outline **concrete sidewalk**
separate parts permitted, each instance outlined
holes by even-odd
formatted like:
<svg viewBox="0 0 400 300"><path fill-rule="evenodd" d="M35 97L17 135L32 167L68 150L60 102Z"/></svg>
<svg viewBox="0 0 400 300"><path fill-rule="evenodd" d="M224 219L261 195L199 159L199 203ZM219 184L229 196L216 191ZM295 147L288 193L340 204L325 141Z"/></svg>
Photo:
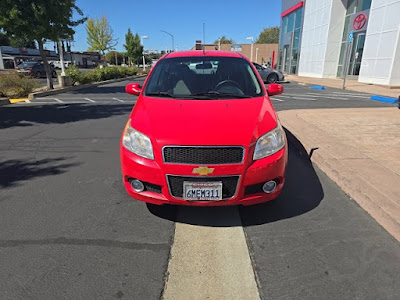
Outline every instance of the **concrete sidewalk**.
<svg viewBox="0 0 400 300"><path fill-rule="evenodd" d="M348 90L372 94L382 96L397 98L400 94L400 88L391 88L383 86L377 85L368 84L359 82L356 80L346 80L346 89ZM286 80L291 81L313 85L318 85L322 86L342 89L343 84L343 80L339 78L317 78L305 77L294 75L285 75Z"/></svg>
<svg viewBox="0 0 400 300"><path fill-rule="evenodd" d="M394 108L372 108L295 110L278 112L282 125L292 133L301 143L311 156L311 160L335 182L393 236L400 242L400 109Z"/></svg>

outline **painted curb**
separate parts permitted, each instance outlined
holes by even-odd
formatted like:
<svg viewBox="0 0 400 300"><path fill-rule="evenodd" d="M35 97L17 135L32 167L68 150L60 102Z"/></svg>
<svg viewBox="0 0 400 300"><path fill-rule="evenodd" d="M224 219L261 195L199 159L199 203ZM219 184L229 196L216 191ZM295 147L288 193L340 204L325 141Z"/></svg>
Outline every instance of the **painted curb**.
<svg viewBox="0 0 400 300"><path fill-rule="evenodd" d="M8 98L0 98L0 106L6 105L10 104L10 102Z"/></svg>
<svg viewBox="0 0 400 300"><path fill-rule="evenodd" d="M327 89L324 87L326 86L322 86L315 85L311 86L312 89L323 90Z"/></svg>
<svg viewBox="0 0 400 300"><path fill-rule="evenodd" d="M132 76L104 81L88 84L73 86L57 89L40 92L37 92L29 94L28 97L29 100L34 100L35 98L42 97L64 93L66 92L79 90L92 87L96 87L101 85L130 80L146 77L148 75L140 75L138 76Z"/></svg>
<svg viewBox="0 0 400 300"><path fill-rule="evenodd" d="M372 97L371 95L371 100L373 100L387 103L396 104L398 101L398 99L389 97L385 97L377 95L373 95Z"/></svg>

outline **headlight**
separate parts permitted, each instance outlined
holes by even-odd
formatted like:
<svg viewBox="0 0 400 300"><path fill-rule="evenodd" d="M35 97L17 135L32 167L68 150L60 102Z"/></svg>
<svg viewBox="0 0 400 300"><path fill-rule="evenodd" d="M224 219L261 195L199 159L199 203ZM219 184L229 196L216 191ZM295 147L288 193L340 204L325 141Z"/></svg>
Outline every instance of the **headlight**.
<svg viewBox="0 0 400 300"><path fill-rule="evenodd" d="M154 155L152 145L150 140L147 136L132 128L130 124L130 119L127 124L124 132L123 139L122 143L125 148L135 154L142 157L154 160Z"/></svg>
<svg viewBox="0 0 400 300"><path fill-rule="evenodd" d="M258 160L269 156L276 153L280 150L285 146L284 132L278 121L278 126L273 130L259 138L256 144L254 153L253 158L254 160Z"/></svg>

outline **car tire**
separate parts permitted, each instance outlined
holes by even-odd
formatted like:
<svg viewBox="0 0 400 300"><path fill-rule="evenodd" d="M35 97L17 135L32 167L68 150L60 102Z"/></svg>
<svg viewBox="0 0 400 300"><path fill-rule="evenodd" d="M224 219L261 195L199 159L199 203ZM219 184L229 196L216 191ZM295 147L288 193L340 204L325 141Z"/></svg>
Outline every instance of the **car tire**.
<svg viewBox="0 0 400 300"><path fill-rule="evenodd" d="M39 70L34 76L36 78L42 78L42 74Z"/></svg>
<svg viewBox="0 0 400 300"><path fill-rule="evenodd" d="M275 73L273 73L269 75L267 79L267 82L270 83L276 83L279 79L277 74Z"/></svg>

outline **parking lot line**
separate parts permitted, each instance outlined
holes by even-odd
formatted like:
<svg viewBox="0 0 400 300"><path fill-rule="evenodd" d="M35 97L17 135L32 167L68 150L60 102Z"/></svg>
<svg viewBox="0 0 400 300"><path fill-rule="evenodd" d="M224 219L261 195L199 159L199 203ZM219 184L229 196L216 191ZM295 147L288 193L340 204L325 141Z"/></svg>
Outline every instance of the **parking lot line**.
<svg viewBox="0 0 400 300"><path fill-rule="evenodd" d="M277 98L269 98L273 101L285 102L284 101L284 100Z"/></svg>
<svg viewBox="0 0 400 300"><path fill-rule="evenodd" d="M52 98L59 103L65 103L63 101L57 98Z"/></svg>
<svg viewBox="0 0 400 300"><path fill-rule="evenodd" d="M92 103L93 103L97 102L89 98L83 98L86 100Z"/></svg>
<svg viewBox="0 0 400 300"><path fill-rule="evenodd" d="M119 102L126 102L123 100L119 99L115 97L111 99L118 101Z"/></svg>

